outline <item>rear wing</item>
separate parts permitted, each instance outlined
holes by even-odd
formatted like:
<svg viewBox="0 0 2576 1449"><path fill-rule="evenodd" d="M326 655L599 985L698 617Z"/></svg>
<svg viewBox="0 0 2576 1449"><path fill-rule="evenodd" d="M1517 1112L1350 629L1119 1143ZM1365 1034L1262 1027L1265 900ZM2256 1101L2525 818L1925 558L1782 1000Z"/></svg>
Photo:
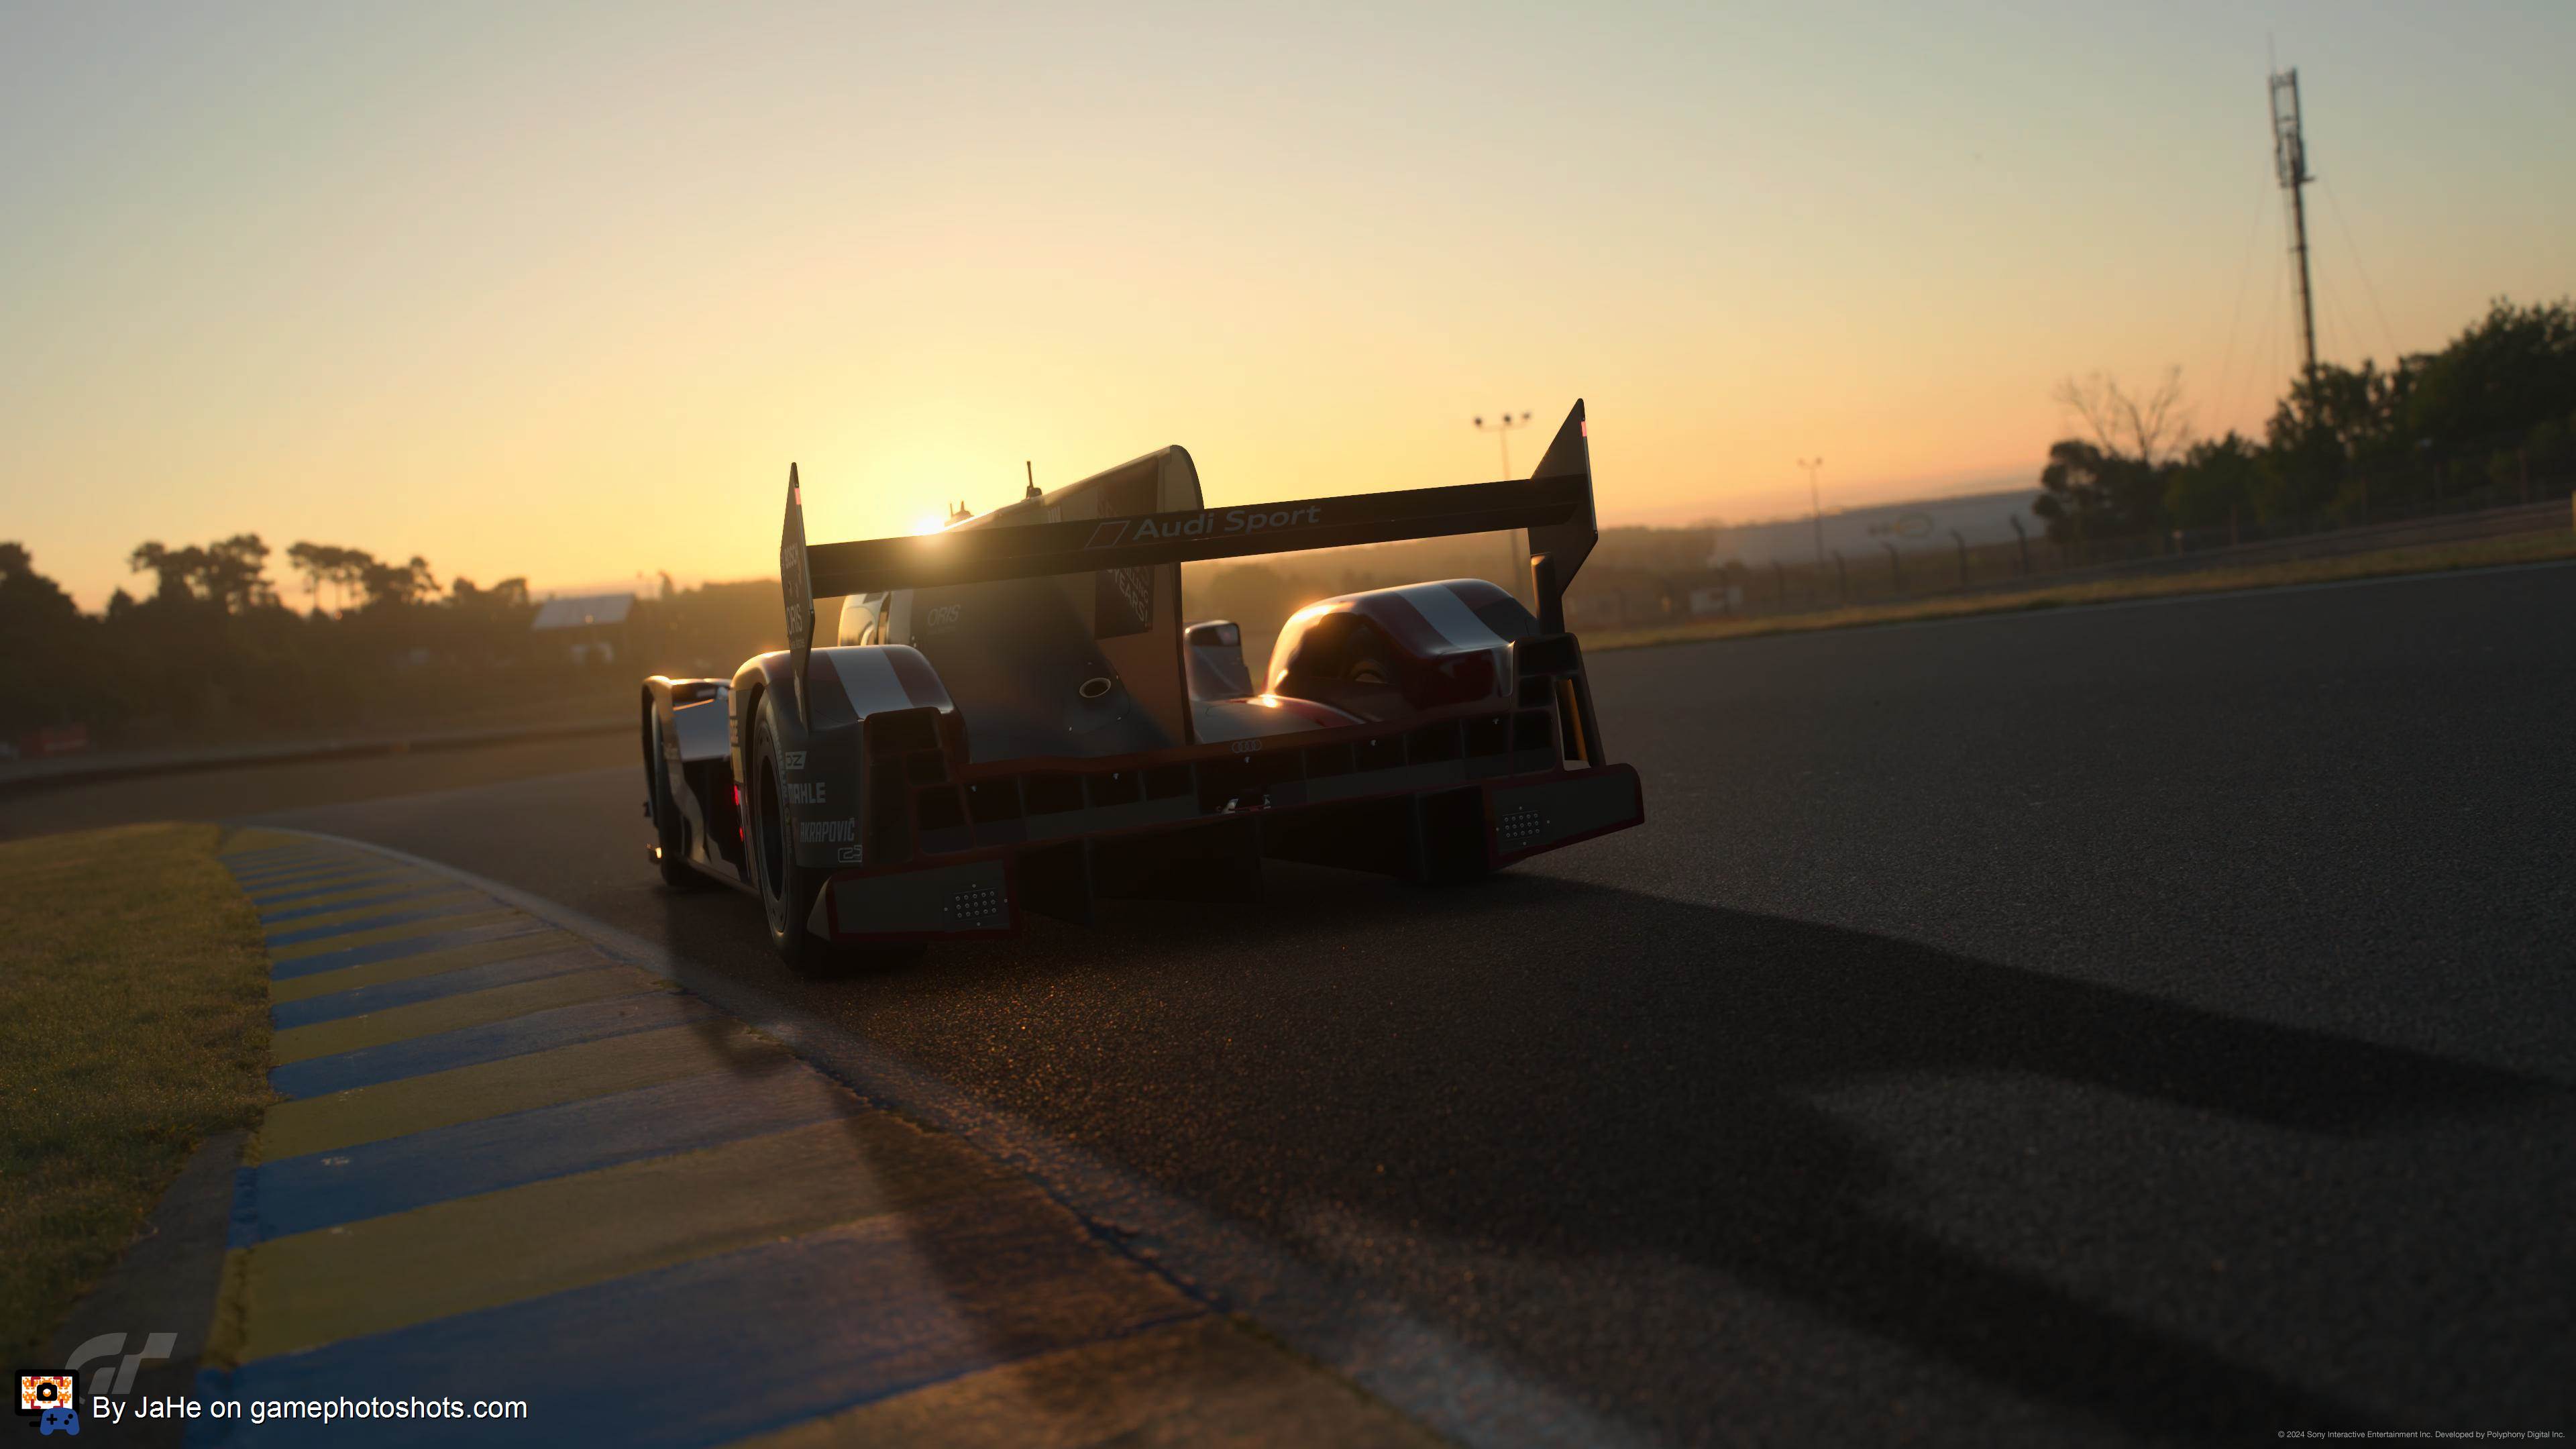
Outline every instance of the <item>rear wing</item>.
<svg viewBox="0 0 2576 1449"><path fill-rule="evenodd" d="M1529 529L1533 593L1543 631L1563 632L1562 595L1597 540L1584 404L1577 401L1530 479L969 530L807 547L793 465L780 562L790 641L800 698L814 621L814 598L987 582L1522 528Z"/></svg>

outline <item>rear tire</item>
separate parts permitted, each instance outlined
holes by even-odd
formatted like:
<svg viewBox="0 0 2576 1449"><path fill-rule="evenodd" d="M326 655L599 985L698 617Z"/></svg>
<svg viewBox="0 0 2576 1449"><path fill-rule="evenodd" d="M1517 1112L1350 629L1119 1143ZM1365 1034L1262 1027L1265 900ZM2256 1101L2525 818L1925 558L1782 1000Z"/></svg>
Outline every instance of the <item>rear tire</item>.
<svg viewBox="0 0 2576 1449"><path fill-rule="evenodd" d="M658 844L657 870L665 886L676 891L694 891L711 884L687 863L687 825L668 787L668 767L663 754L663 735L659 711L648 706L645 740L648 805Z"/></svg>
<svg viewBox="0 0 2576 1449"><path fill-rule="evenodd" d="M767 692L760 702L745 798L746 826L754 883L764 907L772 948L786 964L798 972L821 974L841 965L846 954L806 927L822 884L821 873L802 866L796 860L779 756L775 718L777 695Z"/></svg>

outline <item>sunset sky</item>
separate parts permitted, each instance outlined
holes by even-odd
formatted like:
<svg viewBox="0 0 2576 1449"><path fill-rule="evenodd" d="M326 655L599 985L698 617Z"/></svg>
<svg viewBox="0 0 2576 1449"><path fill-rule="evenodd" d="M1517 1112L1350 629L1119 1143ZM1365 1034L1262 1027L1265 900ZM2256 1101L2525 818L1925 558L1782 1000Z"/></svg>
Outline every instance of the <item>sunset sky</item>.
<svg viewBox="0 0 2576 1449"><path fill-rule="evenodd" d="M1049 486L1172 441L1191 448L1214 502L1471 481L1499 471L1473 413L1530 409L1515 471L1576 395L1589 398L1604 520L1674 523L1803 509L1796 456L1821 452L1829 507L2032 478L2061 424L2051 385L2099 368L2139 383L2179 364L2202 431L2257 426L2291 367L2281 212L2265 130L2266 37L2304 80L2323 351L2338 361L2437 347L2500 293L2531 301L2576 291L2576 4L1309 6L128 5L0 3L0 532L96 609L144 537L179 545L242 531L426 556L440 573L559 586L772 572L786 464L801 464L815 538L900 533L953 497L981 510L1016 494L1025 457Z"/></svg>

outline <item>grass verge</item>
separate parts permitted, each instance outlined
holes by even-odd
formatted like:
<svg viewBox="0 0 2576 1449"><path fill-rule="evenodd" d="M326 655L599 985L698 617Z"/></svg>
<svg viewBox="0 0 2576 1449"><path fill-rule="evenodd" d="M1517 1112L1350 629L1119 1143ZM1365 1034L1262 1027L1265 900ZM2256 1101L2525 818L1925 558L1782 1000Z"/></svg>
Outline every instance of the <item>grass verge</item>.
<svg viewBox="0 0 2576 1449"><path fill-rule="evenodd" d="M49 1336L79 1295L118 1259L196 1143L211 1132L254 1124L268 1099L267 957L254 911L215 856L220 831L213 825L149 824L0 843L0 1144L0 1352L20 1366L45 1362Z"/></svg>
<svg viewBox="0 0 2576 1449"><path fill-rule="evenodd" d="M2185 573L2032 587L2025 590L1933 598L1781 616L1705 621L1584 635L1586 652L2054 608L2192 594L2457 570L2576 557L2576 533L2556 531L2260 565L2215 568Z"/></svg>

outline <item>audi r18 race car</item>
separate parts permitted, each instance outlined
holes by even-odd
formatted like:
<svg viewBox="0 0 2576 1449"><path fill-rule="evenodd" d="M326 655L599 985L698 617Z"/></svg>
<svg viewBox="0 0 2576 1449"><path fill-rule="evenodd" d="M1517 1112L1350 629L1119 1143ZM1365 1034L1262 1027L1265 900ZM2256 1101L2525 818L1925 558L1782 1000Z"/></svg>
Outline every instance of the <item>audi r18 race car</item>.
<svg viewBox="0 0 2576 1449"><path fill-rule="evenodd" d="M1585 412L1579 400L1529 479L1209 509L1188 453L1176 445L927 535L807 547L792 464L780 561L789 648L752 657L729 679L647 679L639 716L654 859L675 888L714 878L761 898L774 948L793 965L813 965L836 948L1011 935L1030 911L1087 922L1098 897L1245 898L1269 858L1362 869L1422 882L1454 881L1642 822L1639 777L1606 757L1577 641L1563 626L1562 594L1597 541ZM1303 607L1282 628L1260 689L1248 678L1236 624L1183 619L1182 562L1505 529L1527 529L1535 614L1500 586L1457 579L1348 594ZM841 598L836 645L815 645L816 597Z"/></svg>

